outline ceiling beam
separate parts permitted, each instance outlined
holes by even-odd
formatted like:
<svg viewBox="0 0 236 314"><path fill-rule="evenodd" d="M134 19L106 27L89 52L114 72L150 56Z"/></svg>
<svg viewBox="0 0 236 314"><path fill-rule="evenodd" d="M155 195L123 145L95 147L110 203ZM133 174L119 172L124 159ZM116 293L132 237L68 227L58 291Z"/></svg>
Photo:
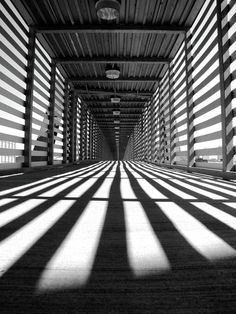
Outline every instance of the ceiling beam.
<svg viewBox="0 0 236 314"><path fill-rule="evenodd" d="M106 33L125 34L129 33L138 34L144 33L151 34L176 34L185 33L189 28L172 24L164 25L166 24L151 24L147 25L139 24L83 24L76 24L70 25L60 24L58 25L41 25L35 26L36 33L52 34L59 33L82 33L80 34L89 33Z"/></svg>
<svg viewBox="0 0 236 314"><path fill-rule="evenodd" d="M140 117L140 113L130 113L132 114L125 113L120 113L120 115L118 116L114 116L112 112L108 113L110 112L103 112L101 113L94 113L94 116L96 119L101 117L101 118L105 116L106 116L106 120L107 118L110 119L119 119L119 117L122 117L122 119L132 119L136 117Z"/></svg>
<svg viewBox="0 0 236 314"><path fill-rule="evenodd" d="M117 79L112 80L103 76L101 77L79 77L71 78L67 81L74 83L93 82L107 82L112 83L116 82L120 83L127 82L157 82L160 80L156 77L152 77L148 76L142 77L121 77Z"/></svg>
<svg viewBox="0 0 236 314"><path fill-rule="evenodd" d="M132 97L149 98L153 96L154 92L140 91L127 90L119 91L117 90L114 92L114 89L109 89L93 88L89 89L85 88L75 88L75 92L76 92L80 95L88 96L101 95L101 96L108 95L115 95L113 94L120 95L130 97ZM86 102L86 100L83 101Z"/></svg>
<svg viewBox="0 0 236 314"><path fill-rule="evenodd" d="M119 107L114 106L110 107L93 107L89 106L89 108L93 113L95 109L96 110L108 110L112 112L112 110L120 109L121 111L126 110L124 111L128 110L126 111L132 110L130 111L134 110L137 111L137 110L141 111L145 108L143 107L123 107L119 106Z"/></svg>
<svg viewBox="0 0 236 314"><path fill-rule="evenodd" d="M138 104L144 104L147 102L144 100L122 100L118 103L112 103L110 99L106 100L101 100L97 99L99 100L84 100L85 103L89 105L94 104L104 104L117 105L121 105ZM94 108L92 105L91 108Z"/></svg>
<svg viewBox="0 0 236 314"><path fill-rule="evenodd" d="M76 58L57 58L53 59L55 63L66 64L73 64L92 63L97 64L106 63L116 63L120 64L131 63L135 63L135 64L139 63L154 64L154 63L161 64L169 64L171 60L171 59L160 57L134 57L130 58L126 57L90 57L80 57Z"/></svg>

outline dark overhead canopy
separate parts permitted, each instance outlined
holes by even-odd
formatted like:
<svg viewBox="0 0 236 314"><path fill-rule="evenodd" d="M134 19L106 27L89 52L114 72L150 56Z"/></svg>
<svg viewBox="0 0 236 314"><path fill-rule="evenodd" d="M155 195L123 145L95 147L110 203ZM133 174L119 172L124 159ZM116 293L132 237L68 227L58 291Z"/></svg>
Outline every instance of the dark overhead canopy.
<svg viewBox="0 0 236 314"><path fill-rule="evenodd" d="M53 59L60 67L76 90L83 103L88 105L107 138L111 146L115 146L114 127L112 112L113 105L109 99L114 94L122 98L120 105L114 104L115 109L118 105L121 111L120 118L120 129L124 128L125 134L120 138L121 146L125 147L127 137L138 120L142 109L147 101L149 101L156 89L158 82L163 76L170 62L175 55L184 39L186 31L191 26L205 0L121 0L120 15L117 20L105 21L97 17L95 5L97 0L13 0L13 2L20 11L28 24L33 26L38 37L51 55ZM116 64L120 71L120 77L115 80L106 79L105 70L106 64Z"/></svg>

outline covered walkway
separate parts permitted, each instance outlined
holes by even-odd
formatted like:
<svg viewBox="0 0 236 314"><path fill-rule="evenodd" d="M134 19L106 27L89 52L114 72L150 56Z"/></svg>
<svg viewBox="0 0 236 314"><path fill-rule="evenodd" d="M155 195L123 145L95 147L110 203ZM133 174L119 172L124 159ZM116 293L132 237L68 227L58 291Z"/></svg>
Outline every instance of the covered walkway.
<svg viewBox="0 0 236 314"><path fill-rule="evenodd" d="M1 185L0 241L1 309L2 313L67 313L233 313L236 306L236 202L236 183L220 180L206 175L192 174L180 171L172 171L140 162L119 162L109 161L61 168L6 177L0 177Z"/></svg>
<svg viewBox="0 0 236 314"><path fill-rule="evenodd" d="M236 313L236 0L3 0L0 4L1 51L0 86L0 312L4 314L40 314L179 313Z"/></svg>

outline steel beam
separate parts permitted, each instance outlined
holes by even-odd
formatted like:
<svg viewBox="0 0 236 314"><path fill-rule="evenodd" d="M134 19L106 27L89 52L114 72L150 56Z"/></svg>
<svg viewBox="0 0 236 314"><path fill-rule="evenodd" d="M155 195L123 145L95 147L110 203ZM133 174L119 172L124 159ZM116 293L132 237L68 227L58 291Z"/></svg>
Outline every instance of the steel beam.
<svg viewBox="0 0 236 314"><path fill-rule="evenodd" d="M33 28L30 28L29 37L28 59L27 70L28 68L27 75L26 96L25 109L26 107L25 116L25 138L24 161L24 166L27 167L31 167L32 148L32 123L33 101L33 87L34 81L35 59L35 55L36 39L35 32Z"/></svg>
<svg viewBox="0 0 236 314"><path fill-rule="evenodd" d="M56 65L53 61L52 63L51 68L51 78L50 97L50 104L49 111L50 109L49 116L49 131L48 154L48 163L49 165L53 165L54 157L54 134L55 114L55 94L56 74Z"/></svg>
<svg viewBox="0 0 236 314"><path fill-rule="evenodd" d="M91 104L107 104L114 105L112 104L116 105L119 104L117 105L133 104L143 104L147 101L143 100L122 100L118 103L112 103L110 99L106 99L108 100L83 100L85 103L90 105ZM91 107L93 108L92 105Z"/></svg>
<svg viewBox="0 0 236 314"><path fill-rule="evenodd" d="M219 63L220 88L221 110L222 134L222 162L223 178L227 177L225 173L231 171L234 166L234 157L235 151L234 153L233 136L233 118L234 112L233 114L231 99L228 101L226 101L226 91L228 87L225 80L225 74L230 64L226 65L224 59L224 55L226 55L225 51L225 47L223 47L223 40L224 36L222 28L222 18L221 5L221 1L217 0L217 25L218 37ZM228 55L228 61L230 58Z"/></svg>
<svg viewBox="0 0 236 314"><path fill-rule="evenodd" d="M98 64L105 63L103 64L112 63L124 64L128 63L143 64L141 63L150 64L169 64L171 60L172 59L160 57L130 57L132 58L124 57L72 57L70 58L56 58L55 57L54 62L61 64L81 64L85 63L85 64L89 63Z"/></svg>
<svg viewBox="0 0 236 314"><path fill-rule="evenodd" d="M91 96L98 95L105 96L110 95L114 95L114 89L107 89L93 88L89 89L83 88L75 88L75 91L77 91L79 95L86 96ZM153 92L141 91L136 91L130 90L126 91L124 90L122 91L116 90L115 94L129 97L133 97L142 98L144 99L149 98L153 96ZM86 102L86 100L83 101Z"/></svg>
<svg viewBox="0 0 236 314"><path fill-rule="evenodd" d="M129 33L136 34L178 34L185 33L189 28L177 25L152 24L148 25L138 24L79 24L81 25L76 24L72 25L59 24L57 25L41 25L36 26L36 32L46 34L61 33L65 34L66 33L77 33L82 34L89 33L93 33L97 34L102 33L125 34Z"/></svg>
<svg viewBox="0 0 236 314"><path fill-rule="evenodd" d="M68 129L67 131L68 121L68 114L69 96L69 85L67 80L65 83L65 89L64 94L65 92L64 105L64 121L63 138L63 163L67 164L67 156L68 140L67 135Z"/></svg>
<svg viewBox="0 0 236 314"><path fill-rule="evenodd" d="M102 76L103 77L80 77L70 78L69 81L73 83L93 82L107 82L112 83L117 82L115 83L133 82L156 82L160 80L156 77L122 77L113 80Z"/></svg>
<svg viewBox="0 0 236 314"><path fill-rule="evenodd" d="M191 50L191 46L189 49L188 46L188 41L189 39L186 33L185 40L185 63L186 83L186 99L187 107L186 111L187 115L187 170L189 171L191 167L193 167L195 162L194 161L195 152L194 151L194 128L195 128L193 123L194 121L194 115L193 110L194 104L193 106L193 101L191 101L191 96L190 91L192 91L192 86L190 85L191 77L189 73L189 69L191 66L191 62L189 57L188 59L188 49Z"/></svg>

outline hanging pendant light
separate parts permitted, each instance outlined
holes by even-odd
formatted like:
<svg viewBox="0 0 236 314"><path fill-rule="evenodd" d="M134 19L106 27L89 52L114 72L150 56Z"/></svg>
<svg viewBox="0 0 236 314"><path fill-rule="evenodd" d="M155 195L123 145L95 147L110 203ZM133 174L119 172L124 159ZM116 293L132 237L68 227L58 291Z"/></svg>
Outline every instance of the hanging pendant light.
<svg viewBox="0 0 236 314"><path fill-rule="evenodd" d="M119 116L120 114L120 109L113 109L113 115L115 116Z"/></svg>
<svg viewBox="0 0 236 314"><path fill-rule="evenodd" d="M99 0L96 2L95 9L96 7L97 16L101 19L106 20L108 21L117 19L119 17L120 5L121 5L119 0Z"/></svg>
<svg viewBox="0 0 236 314"><path fill-rule="evenodd" d="M114 103L120 103L121 98L118 96L113 95L112 97L111 95L111 102Z"/></svg>
<svg viewBox="0 0 236 314"><path fill-rule="evenodd" d="M108 64L106 67L105 71L106 75L107 78L110 79L118 79L120 74L120 69L116 64L112 65L113 64Z"/></svg>

